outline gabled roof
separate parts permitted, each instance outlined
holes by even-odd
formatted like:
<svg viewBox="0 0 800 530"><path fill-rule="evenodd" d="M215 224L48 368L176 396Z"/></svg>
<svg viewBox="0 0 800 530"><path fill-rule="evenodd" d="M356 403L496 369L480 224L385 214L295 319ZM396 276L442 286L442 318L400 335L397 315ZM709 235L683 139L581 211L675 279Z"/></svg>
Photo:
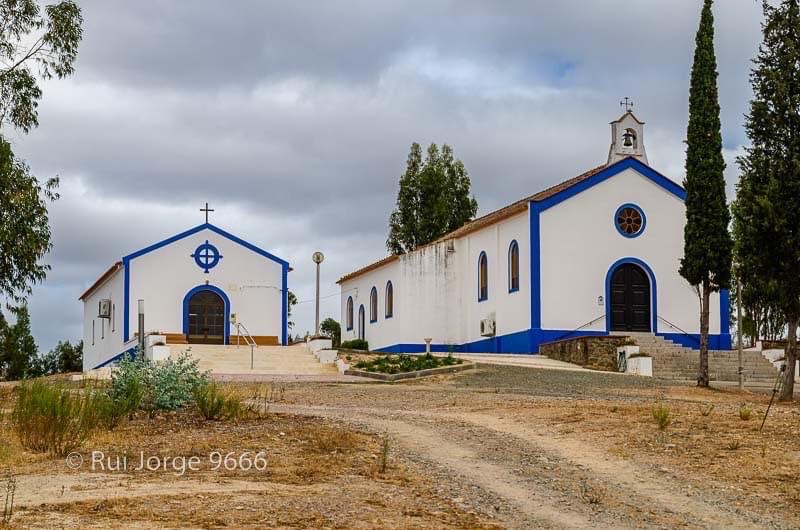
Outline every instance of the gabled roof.
<svg viewBox="0 0 800 530"><path fill-rule="evenodd" d="M549 207L558 203L615 175L628 168L632 168L682 200L685 199L685 191L677 184L640 161L634 157L628 157L609 165L605 164L594 168L574 177L480 217L445 235L429 244L418 247L415 251L430 245L434 245L449 240L461 237L528 210L530 202L540 203ZM337 285L385 265L399 258L396 254L395 256L389 256L346 275L338 280Z"/></svg>
<svg viewBox="0 0 800 530"><path fill-rule="evenodd" d="M285 267L289 267L288 262L277 257L272 254L209 223L204 223L186 231L139 250L127 255L122 258L123 263L127 263L131 260L185 238L206 229L216 233L221 236L246 248L266 258L276 262Z"/></svg>
<svg viewBox="0 0 800 530"><path fill-rule="evenodd" d="M117 261L92 284L79 298L80 301L82 301L95 291L98 288L104 284L116 274L122 267L122 261Z"/></svg>

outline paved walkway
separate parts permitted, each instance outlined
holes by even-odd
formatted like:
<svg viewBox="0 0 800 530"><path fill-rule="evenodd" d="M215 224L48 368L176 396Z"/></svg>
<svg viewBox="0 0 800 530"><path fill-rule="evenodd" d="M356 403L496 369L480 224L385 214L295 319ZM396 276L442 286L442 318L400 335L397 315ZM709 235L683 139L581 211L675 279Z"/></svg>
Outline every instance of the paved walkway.
<svg viewBox="0 0 800 530"><path fill-rule="evenodd" d="M458 353L454 356L477 363L482 364L516 366L554 370L585 371L589 371L588 369L574 364L551 359L541 355L521 354L494 354L490 353L484 354ZM435 354L443 357L446 354Z"/></svg>

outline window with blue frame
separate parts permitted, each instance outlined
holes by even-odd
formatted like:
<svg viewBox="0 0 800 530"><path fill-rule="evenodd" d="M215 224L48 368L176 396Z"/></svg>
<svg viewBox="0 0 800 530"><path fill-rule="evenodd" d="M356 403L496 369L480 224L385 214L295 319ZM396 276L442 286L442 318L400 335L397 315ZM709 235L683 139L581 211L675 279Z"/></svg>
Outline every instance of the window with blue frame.
<svg viewBox="0 0 800 530"><path fill-rule="evenodd" d="M646 226L646 218L644 212L638 205L628 203L622 205L616 210L614 218L615 226L618 232L623 236L627 238L635 238L642 234Z"/></svg>
<svg viewBox="0 0 800 530"><path fill-rule="evenodd" d="M393 318L393 286L391 281L388 281L386 286L385 301L385 318Z"/></svg>
<svg viewBox="0 0 800 530"><path fill-rule="evenodd" d="M478 267L478 296L478 302L488 300L488 259L485 251L480 253Z"/></svg>
<svg viewBox="0 0 800 530"><path fill-rule="evenodd" d="M346 309L346 329L349 331L353 329L353 301L352 297L348 297Z"/></svg>
<svg viewBox="0 0 800 530"><path fill-rule="evenodd" d="M519 244L515 240L511 242L509 249L509 262L508 266L509 282L509 293L518 291L520 287L520 277L519 254Z"/></svg>
<svg viewBox="0 0 800 530"><path fill-rule="evenodd" d="M373 323L377 321L378 309L378 300L377 289L373 286L371 290L370 299L370 323Z"/></svg>

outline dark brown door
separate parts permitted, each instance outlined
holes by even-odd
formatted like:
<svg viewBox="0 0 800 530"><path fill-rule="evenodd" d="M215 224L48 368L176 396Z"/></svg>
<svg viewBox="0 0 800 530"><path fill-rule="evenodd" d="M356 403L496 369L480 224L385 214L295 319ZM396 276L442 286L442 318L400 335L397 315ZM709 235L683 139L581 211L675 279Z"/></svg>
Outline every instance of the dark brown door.
<svg viewBox="0 0 800 530"><path fill-rule="evenodd" d="M225 322L225 309L224 302L220 296L210 290L202 290L193 295L189 302L189 331L187 339L189 343L210 344L224 344Z"/></svg>
<svg viewBox="0 0 800 530"><path fill-rule="evenodd" d="M632 264L623 264L615 270L612 276L610 289L611 293L611 331L651 331L650 318L651 310L650 303L650 283L646 272L636 265Z"/></svg>

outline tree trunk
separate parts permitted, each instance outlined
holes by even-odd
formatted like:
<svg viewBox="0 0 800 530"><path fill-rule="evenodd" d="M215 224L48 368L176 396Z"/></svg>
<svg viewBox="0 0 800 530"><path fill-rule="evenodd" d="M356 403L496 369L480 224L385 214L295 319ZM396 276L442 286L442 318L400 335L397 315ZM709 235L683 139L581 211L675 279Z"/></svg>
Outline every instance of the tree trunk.
<svg viewBox="0 0 800 530"><path fill-rule="evenodd" d="M797 355L796 351L797 347L797 334L798 316L787 317L788 333L788 342L786 350L786 357L785 362L786 366L786 370L784 374L783 388L779 400L782 401L791 401L793 398L794 378Z"/></svg>
<svg viewBox="0 0 800 530"><path fill-rule="evenodd" d="M708 279L704 279L701 288L700 350L700 363L697 381L697 386L702 387L709 387L708 337L709 323L710 288Z"/></svg>

